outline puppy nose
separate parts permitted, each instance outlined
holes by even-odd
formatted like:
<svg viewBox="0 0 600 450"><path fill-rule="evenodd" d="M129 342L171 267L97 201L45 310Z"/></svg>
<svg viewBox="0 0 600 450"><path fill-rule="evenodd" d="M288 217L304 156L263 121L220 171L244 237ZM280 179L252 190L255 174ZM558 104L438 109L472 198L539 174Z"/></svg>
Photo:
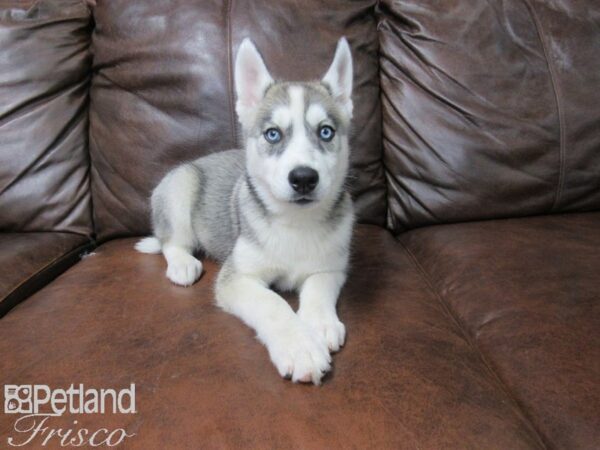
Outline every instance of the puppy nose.
<svg viewBox="0 0 600 450"><path fill-rule="evenodd" d="M317 171L307 166L300 166L293 169L289 174L288 179L290 184L295 191L301 194L307 194L313 191L317 185L319 180L319 176Z"/></svg>

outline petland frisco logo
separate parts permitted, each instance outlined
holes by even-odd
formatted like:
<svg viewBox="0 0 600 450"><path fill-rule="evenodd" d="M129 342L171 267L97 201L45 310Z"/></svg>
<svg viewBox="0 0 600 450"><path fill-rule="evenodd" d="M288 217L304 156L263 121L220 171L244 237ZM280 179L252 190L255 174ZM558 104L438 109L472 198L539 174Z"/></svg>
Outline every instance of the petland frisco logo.
<svg viewBox="0 0 600 450"><path fill-rule="evenodd" d="M135 384L131 384L129 388L118 390L85 388L83 384L75 385L71 384L68 389L52 389L46 385L4 385L4 413L9 414L20 414L13 425L14 436L9 436L7 442L11 446L19 447L35 443L45 446L50 443L66 447L92 446L97 447L105 445L111 447L117 446L126 439L134 436L122 428L111 430L104 428L93 430L80 427L78 419L73 419L73 428L53 428L51 422L52 418L70 414L74 415L89 414L136 414L135 393Z"/></svg>

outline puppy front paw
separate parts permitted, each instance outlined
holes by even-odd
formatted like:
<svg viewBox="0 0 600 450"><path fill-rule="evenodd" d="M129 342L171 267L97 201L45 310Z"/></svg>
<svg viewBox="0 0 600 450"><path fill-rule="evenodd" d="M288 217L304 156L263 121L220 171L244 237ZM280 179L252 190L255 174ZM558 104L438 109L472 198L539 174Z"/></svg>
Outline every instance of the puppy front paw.
<svg viewBox="0 0 600 450"><path fill-rule="evenodd" d="M304 322L323 338L327 344L329 351L336 352L344 345L345 341L346 332L344 324L339 320L336 314L326 314L315 312L310 312L300 311L298 314L301 320Z"/></svg>
<svg viewBox="0 0 600 450"><path fill-rule="evenodd" d="M182 255L177 257L177 259L169 262L166 274L167 277L175 284L183 286L190 286L199 278L202 272L202 262L191 255Z"/></svg>
<svg viewBox="0 0 600 450"><path fill-rule="evenodd" d="M294 382L312 383L319 385L323 376L331 370L331 358L325 341L312 330L299 321L297 321L284 328L265 342L272 361L282 377L289 378Z"/></svg>

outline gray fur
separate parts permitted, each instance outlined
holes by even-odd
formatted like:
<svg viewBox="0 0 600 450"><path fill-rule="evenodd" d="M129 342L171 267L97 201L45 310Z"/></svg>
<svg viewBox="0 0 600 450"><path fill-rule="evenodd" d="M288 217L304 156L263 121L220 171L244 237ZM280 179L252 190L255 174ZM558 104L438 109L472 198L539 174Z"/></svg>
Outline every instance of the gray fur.
<svg viewBox="0 0 600 450"><path fill-rule="evenodd" d="M239 232L239 226L231 209L231 200L234 189L244 172L244 153L240 150L230 150L202 157L192 162L184 164L173 170L165 179L171 174L175 175L186 169L195 172L197 177L197 191L193 193L193 207L190 211L190 221L197 240L194 244L194 250L199 250L216 259L222 261L228 256L232 249ZM167 198L167 190L161 187L164 181L156 188L152 198L153 223L154 235L164 244L171 240L172 227L169 221L170 216L165 204L169 202L177 202L177 198Z"/></svg>

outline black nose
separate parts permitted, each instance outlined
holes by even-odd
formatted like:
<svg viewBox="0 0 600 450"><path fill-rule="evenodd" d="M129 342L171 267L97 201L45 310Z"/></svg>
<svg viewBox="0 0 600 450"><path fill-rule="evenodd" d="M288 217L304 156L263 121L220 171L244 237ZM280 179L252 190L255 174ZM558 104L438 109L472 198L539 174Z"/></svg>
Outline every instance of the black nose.
<svg viewBox="0 0 600 450"><path fill-rule="evenodd" d="M298 166L289 173L288 179L290 184L296 192L303 194L307 194L313 191L317 185L319 180L319 176L317 171L307 166Z"/></svg>

